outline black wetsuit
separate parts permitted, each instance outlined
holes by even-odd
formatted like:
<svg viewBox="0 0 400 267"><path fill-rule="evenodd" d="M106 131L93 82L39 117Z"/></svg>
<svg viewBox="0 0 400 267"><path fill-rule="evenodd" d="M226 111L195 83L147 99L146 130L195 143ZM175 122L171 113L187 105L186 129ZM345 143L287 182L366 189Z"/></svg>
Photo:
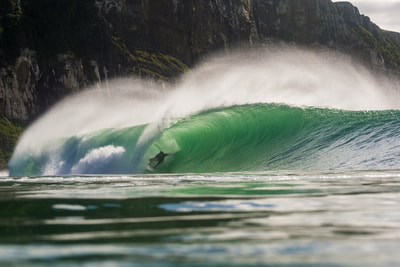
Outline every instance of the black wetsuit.
<svg viewBox="0 0 400 267"><path fill-rule="evenodd" d="M162 151L161 151L153 158L149 159L149 165L153 168L155 169L156 168L164 161L165 157L169 155L170 154L165 153Z"/></svg>

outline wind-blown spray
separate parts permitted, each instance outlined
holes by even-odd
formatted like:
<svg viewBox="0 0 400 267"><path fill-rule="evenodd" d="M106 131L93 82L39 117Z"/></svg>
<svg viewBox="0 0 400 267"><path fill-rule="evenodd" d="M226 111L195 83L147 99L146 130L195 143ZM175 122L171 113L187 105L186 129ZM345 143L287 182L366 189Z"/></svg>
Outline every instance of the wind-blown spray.
<svg viewBox="0 0 400 267"><path fill-rule="evenodd" d="M325 52L318 53L299 49L277 47L249 52L212 57L201 64L174 85L165 88L158 83L131 79L122 79L109 82L107 89L92 89L68 98L57 105L28 129L21 139L10 163L10 175L29 175L85 173L145 173L148 159L163 150L172 154L156 172L190 172L264 170L275 168L332 168L340 166L345 168L370 167L375 164L379 167L393 167L395 163L382 165L379 160L356 166L348 166L341 161L319 164L315 161L295 161L312 152L320 154L322 142L333 145L345 141L356 133L363 135L364 123L368 123L383 135L376 135L378 139L399 128L395 122L399 117L399 107L398 94L390 81L375 76L343 55ZM322 140L335 128L344 130L333 140ZM355 146L350 150L359 157L364 152L373 153L373 146L363 145L369 149L356 152ZM301 144L300 139L307 136L315 137L306 144ZM337 152L328 153L330 158L345 154ZM343 123L356 126L349 131ZM372 137L364 142L377 142ZM242 153L246 158L232 156ZM390 140L397 144L398 140L394 137ZM385 121L389 124L380 125L381 121ZM299 147L308 148L308 153ZM369 110L391 110L378 112ZM372 130L371 137L377 134ZM325 158L322 162L330 162Z"/></svg>

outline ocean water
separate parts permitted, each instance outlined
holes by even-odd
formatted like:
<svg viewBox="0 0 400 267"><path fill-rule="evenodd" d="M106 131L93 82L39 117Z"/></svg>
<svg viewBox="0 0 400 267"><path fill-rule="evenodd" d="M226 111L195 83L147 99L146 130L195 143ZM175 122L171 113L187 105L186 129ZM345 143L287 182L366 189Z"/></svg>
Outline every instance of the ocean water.
<svg viewBox="0 0 400 267"><path fill-rule="evenodd" d="M274 172L191 174L177 175L89 176L2 177L0 181L0 266L272 266L398 266L400 262L398 254L400 246L400 171L332 171L328 172L304 171L289 172Z"/></svg>
<svg viewBox="0 0 400 267"><path fill-rule="evenodd" d="M400 110L399 83L371 73L342 55L289 48L271 48L266 50L213 57L170 86L160 83L128 79L111 81L65 99L33 124L22 136L9 163L9 174L0 177L0 265L11 266L300 266L400 266L398 254L400 247ZM168 154L158 167L150 162L161 150Z"/></svg>

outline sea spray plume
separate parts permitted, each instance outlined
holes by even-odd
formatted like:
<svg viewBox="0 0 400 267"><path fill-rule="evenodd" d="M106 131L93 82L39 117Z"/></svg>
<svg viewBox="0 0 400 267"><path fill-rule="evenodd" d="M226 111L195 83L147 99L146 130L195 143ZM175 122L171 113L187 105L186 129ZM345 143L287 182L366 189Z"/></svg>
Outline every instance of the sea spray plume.
<svg viewBox="0 0 400 267"><path fill-rule="evenodd" d="M175 93L177 99L183 99L181 106L197 106L200 110L204 104L208 107L215 107L223 105L254 103L282 103L300 106L311 106L326 107L353 110L370 110L395 109L399 107L399 91L393 90L394 84L383 77L378 77L360 65L353 62L351 58L339 53L325 51L317 52L290 47L274 47L267 49L257 49L251 52L235 53L220 57L212 57L195 69L191 75L186 76ZM188 101L188 99L197 99L197 101Z"/></svg>
<svg viewBox="0 0 400 267"><path fill-rule="evenodd" d="M156 121L161 116L160 112L164 112L159 104L162 100L163 90L161 86L152 86L148 81L144 81L131 79L120 79L111 81L109 87L92 88L66 98L51 109L43 116L36 121L23 135L18 145L29 146L33 148L39 145L39 150L42 145L50 140L73 136L79 136L99 130L109 128L121 128L136 125L145 124Z"/></svg>
<svg viewBox="0 0 400 267"><path fill-rule="evenodd" d="M122 79L109 82L108 88L93 89L71 96L57 105L35 123L30 128L21 140L28 139L30 135L35 136L26 143L32 144L39 143L42 138L46 142L50 139L92 132L99 129L124 127L160 121L168 114L169 117L180 117L210 108L239 104L258 103L282 103L303 106L314 106L356 110L387 109L397 109L399 105L398 97L389 90L393 85L388 82L377 78L361 66L351 63L350 59L340 54L325 52L319 53L291 48L280 49L275 48L211 58L197 67L172 88L164 88L158 84L134 79Z"/></svg>
<svg viewBox="0 0 400 267"><path fill-rule="evenodd" d="M127 130L132 141L130 150L124 142L126 162L136 166L121 168L118 173L132 173L143 172L147 159L144 155L150 156L158 152L155 140L163 136L163 131L179 119L208 109L255 103L282 103L299 106L315 106L354 110L397 109L399 104L396 97L391 90L391 83L375 76L362 67L352 63L350 59L340 54L325 52L313 52L299 49L274 47L255 51L214 57L204 62L180 80L176 85L165 88L158 83L151 83L147 81L124 79L109 82L107 88L92 89L68 98L57 105L30 127L21 139L10 163L11 174L28 159L36 167L39 174L46 174L46 169L51 169L53 173L64 174L72 173L72 168L94 149L105 152L110 150L100 148L112 145L119 148L120 144L97 142L95 146L76 154L75 150L80 150L85 144L94 140L91 133L108 128L116 136L121 135L118 129L137 126ZM64 160L54 156L62 149L63 143L60 139L66 139L75 144L62 154L74 158L64 165ZM180 150L173 140L163 140L163 146L167 141L174 150ZM59 165L61 169L57 171L53 167ZM98 159L109 160L106 156ZM45 169L42 165L52 167ZM96 138L101 139L100 134Z"/></svg>

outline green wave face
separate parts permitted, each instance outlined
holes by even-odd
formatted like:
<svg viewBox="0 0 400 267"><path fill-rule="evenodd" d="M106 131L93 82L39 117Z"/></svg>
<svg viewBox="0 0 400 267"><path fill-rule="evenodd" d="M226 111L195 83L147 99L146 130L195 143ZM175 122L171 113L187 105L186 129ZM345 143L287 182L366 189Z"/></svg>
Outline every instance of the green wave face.
<svg viewBox="0 0 400 267"><path fill-rule="evenodd" d="M400 111L369 111L365 112L315 108L302 108L271 104L251 104L209 110L180 120L169 128L146 137L145 125L122 129L110 129L97 132L90 135L61 140L45 149L38 155L33 155L28 151L21 156L15 156L10 163L10 175L30 175L87 173L122 174L154 172L163 173L197 173L278 170L368 169L382 169L399 168L398 159L400 155ZM169 154L157 168L149 168L148 162L161 151Z"/></svg>
<svg viewBox="0 0 400 267"><path fill-rule="evenodd" d="M272 155L285 149L289 143L294 143L305 133L300 130L306 128L305 123L307 123L302 116L303 110L284 106L258 105L246 105L208 111L181 121L166 131L160 139L152 145L160 150L164 149L169 152L165 144L176 142L179 149L171 161L167 163L159 170L165 172L218 172L252 170L262 170L269 169L268 165Z"/></svg>
<svg viewBox="0 0 400 267"><path fill-rule="evenodd" d="M313 108L299 108L282 105L260 104L254 104L207 111L181 121L165 131L161 138L152 145L151 151L148 155L160 150L168 152L168 145L176 141L177 153L158 170L162 172L214 172L257 171L291 169L334 169L341 168L346 169L369 168L395 168L400 151L400 140L396 133L400 130L399 111L380 111L360 112Z"/></svg>

